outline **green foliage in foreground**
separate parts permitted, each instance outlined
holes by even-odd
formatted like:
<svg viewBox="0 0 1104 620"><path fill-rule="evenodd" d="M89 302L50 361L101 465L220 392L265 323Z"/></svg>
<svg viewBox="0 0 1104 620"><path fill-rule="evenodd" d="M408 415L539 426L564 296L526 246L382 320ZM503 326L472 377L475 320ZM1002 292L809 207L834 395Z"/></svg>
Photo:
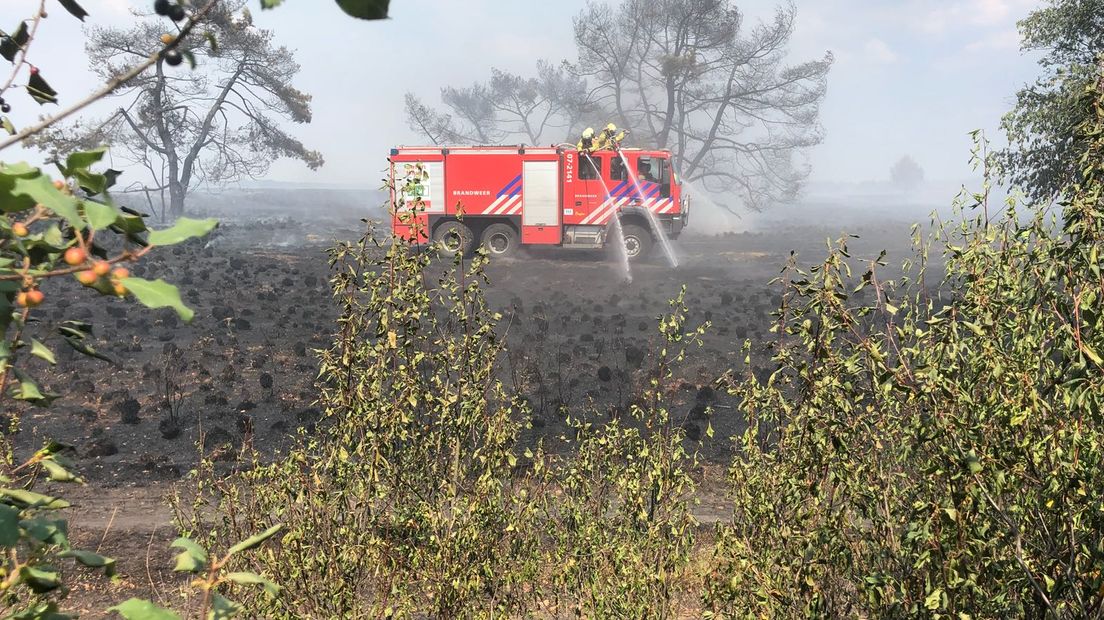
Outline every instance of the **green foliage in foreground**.
<svg viewBox="0 0 1104 620"><path fill-rule="evenodd" d="M621 420L567 412L573 429L556 452L518 448L527 413L495 377L507 326L485 306L481 258L445 269L399 242L373 252L369 238L333 249L335 297L342 308L335 344L322 354L321 393L328 420L287 455L230 476L217 476L209 463L197 472L198 494L176 507L185 534L237 537L273 517L288 526L280 541L234 567L282 576L280 598L247 597L245 603L265 617L527 617L666 618L689 613L713 618L884 617L888 618L1093 617L1103 613L1104 525L1104 285L1100 262L1104 233L1104 90L1090 88L1080 98L1094 118L1078 128L1081 172L1059 214L1040 208L1025 213L1010 201L990 218L987 191L963 199L956 222L939 224L898 281L884 279L884 255L854 274L845 241L832 245L824 261L804 271L791 264L783 276L770 379L728 377L749 424L730 469L733 518L718 527L714 546L695 546L692 500L697 461L663 403L672 368L702 332L688 327L680 299L660 324L664 343ZM945 272L936 293L925 284L932 245L944 250Z"/></svg>
<svg viewBox="0 0 1104 620"><path fill-rule="evenodd" d="M334 298L342 309L335 344L322 354L320 387L326 418L314 435L301 435L299 445L272 464L262 465L258 454L252 469L220 478L207 463L198 471L198 494L177 504L178 521L189 536L209 532L212 540L252 530L271 517L288 526L280 545L263 549L245 565L258 572L279 573L284 591L279 599L252 598L246 604L266 618L488 617L570 613L590 617L671 617L690 553L694 523L689 507L695 483L688 477L695 460L683 448L683 430L668 417L664 390L684 347L697 343L700 330L687 330L681 299L661 324L666 345L637 400L622 420L598 422L587 412L573 412L572 431L555 454L518 447L529 413L496 377L509 324L488 308L482 291L484 256L447 268L398 240L379 252L368 234L357 244L339 244L332 252Z"/></svg>
<svg viewBox="0 0 1104 620"><path fill-rule="evenodd" d="M249 600L248 606L271 618L409 616L420 612L447 617L518 615L534 609L578 610L586 616L655 617L670 608L678 576L688 557L693 523L686 498L694 488L686 472L691 460L681 447L682 431L671 425L661 404L659 381L669 371L657 369L646 402L632 408L627 422L595 425L580 419L561 456L517 449L526 414L494 375L502 350L500 316L487 310L481 289L483 259L448 271L430 287L429 258L395 242L381 259L365 237L359 244L338 246L333 252L335 294L343 309L337 342L322 358L322 398L328 415L325 427L275 463L220 479L209 467L200 470L200 492L191 505L177 505L186 532L212 531L204 519L213 504L222 518L211 536L236 535L271 515L289 526L279 546L262 550L248 565L258 570L282 572L282 598ZM680 347L683 309L667 320L672 344Z"/></svg>
<svg viewBox="0 0 1104 620"><path fill-rule="evenodd" d="M1104 614L1104 326L1104 208L1104 97L1091 87L1078 100L1092 115L1075 137L1088 147L1078 159L1079 179L1067 189L1059 218L1041 207L1025 213L1011 202L989 223L987 195L973 196L958 223L939 225L933 242L945 249L946 271L942 297L930 298L924 282L926 247L921 248L916 274L895 284L879 280L880 260L852 279L844 243L837 244L822 263L805 272L792 268L783 276L788 290L778 316L775 372L763 384L750 377L732 387L752 425L740 441L741 453L731 467L734 519L719 532L714 577L705 595L706 607L719 617L804 617L1089 618ZM863 288L874 289L873 303L854 295Z"/></svg>

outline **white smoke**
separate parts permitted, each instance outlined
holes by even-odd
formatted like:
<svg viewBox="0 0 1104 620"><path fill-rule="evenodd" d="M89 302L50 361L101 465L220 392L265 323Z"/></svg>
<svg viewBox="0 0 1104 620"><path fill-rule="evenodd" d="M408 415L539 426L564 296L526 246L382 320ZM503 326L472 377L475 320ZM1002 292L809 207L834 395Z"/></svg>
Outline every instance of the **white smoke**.
<svg viewBox="0 0 1104 620"><path fill-rule="evenodd" d="M709 193L697 182L688 182L683 180L683 191L690 201L689 223L686 231L694 234L713 235L746 232L754 227L755 213L748 210L739 213L741 207L735 202L726 206L739 212L735 213L712 199Z"/></svg>

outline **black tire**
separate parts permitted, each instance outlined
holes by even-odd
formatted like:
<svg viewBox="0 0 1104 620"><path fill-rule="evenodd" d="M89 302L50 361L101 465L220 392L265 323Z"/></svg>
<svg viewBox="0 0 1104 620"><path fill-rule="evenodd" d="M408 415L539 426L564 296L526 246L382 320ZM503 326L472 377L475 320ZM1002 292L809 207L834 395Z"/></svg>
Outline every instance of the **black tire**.
<svg viewBox="0 0 1104 620"><path fill-rule="evenodd" d="M488 226L482 233L480 242L491 257L510 257L516 253L520 245L520 240L516 230L508 224L502 223L495 223Z"/></svg>
<svg viewBox="0 0 1104 620"><path fill-rule="evenodd" d="M457 254L469 255L474 246L474 235L468 226L456 220L441 223L434 230L433 239L440 253L445 256L453 256Z"/></svg>
<svg viewBox="0 0 1104 620"><path fill-rule="evenodd" d="M626 252L630 261L637 261L642 260L648 256L651 251L654 244L654 240L651 234L646 228L633 224L626 224L622 226ZM617 243L616 238L612 242Z"/></svg>

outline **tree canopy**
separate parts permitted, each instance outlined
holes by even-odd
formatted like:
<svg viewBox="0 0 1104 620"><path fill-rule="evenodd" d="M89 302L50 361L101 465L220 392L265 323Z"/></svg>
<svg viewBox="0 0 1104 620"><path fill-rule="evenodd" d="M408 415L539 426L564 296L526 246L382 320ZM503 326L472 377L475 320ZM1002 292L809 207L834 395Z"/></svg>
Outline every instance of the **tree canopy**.
<svg viewBox="0 0 1104 620"><path fill-rule="evenodd" d="M788 62L788 44L795 28L796 9L791 3L777 9L770 20L747 26L744 14L728 0L624 0L616 6L592 2L574 19L577 60L556 65L540 61L536 78L522 78L493 69L489 82L441 89L443 109L430 107L412 94L407 94L407 114L411 127L433 142L491 143L517 139L533 143L574 141L573 134L587 125L600 126L612 121L633 131L633 143L672 151L680 176L716 195L736 194L745 207L757 208L794 198L809 170L801 155L823 139L818 110L824 95L833 55L794 64Z"/></svg>
<svg viewBox="0 0 1104 620"><path fill-rule="evenodd" d="M1023 51L1044 52L1038 62L1043 72L1035 82L1024 86L1017 92L1015 106L1003 119L1002 126L1008 137L1009 146L999 154L1006 178L1036 200L1054 199L1062 187L1068 187L1078 174L1077 156L1086 149L1078 141L1076 129L1087 121L1089 112L1078 101L1097 75L1095 65L1104 50L1104 0L1049 0L1046 6L1036 10L1019 23Z"/></svg>
<svg viewBox="0 0 1104 620"><path fill-rule="evenodd" d="M126 189L157 193L175 215L183 212L186 193L203 183L215 184L262 176L276 158L300 159L314 170L323 164L322 154L308 148L282 127L283 122L309 123L311 119L310 96L294 87L292 81L300 68L289 49L274 44L271 32L255 27L242 2L224 0L204 18L203 28L212 36L185 43L182 52L196 63L194 70L177 70L167 57L160 58L151 70L125 84L112 95L119 105L107 119L83 119L68 125L57 126L35 138L34 144L54 155L103 143L111 144L113 156L146 173L146 179ZM150 44L162 37L163 22L143 21L129 28L91 28L86 48L93 70L108 81L134 62L147 56Z"/></svg>

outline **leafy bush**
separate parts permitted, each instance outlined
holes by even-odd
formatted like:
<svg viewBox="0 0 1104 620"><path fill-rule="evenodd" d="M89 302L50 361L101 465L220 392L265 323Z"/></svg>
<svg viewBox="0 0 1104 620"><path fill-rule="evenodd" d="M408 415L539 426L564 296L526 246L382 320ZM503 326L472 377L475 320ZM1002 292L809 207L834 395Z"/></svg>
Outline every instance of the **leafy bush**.
<svg viewBox="0 0 1104 620"><path fill-rule="evenodd" d="M325 418L315 433L301 432L296 448L268 462L254 452L250 469L225 475L207 461L196 471L195 490L184 492L174 502L178 522L186 536L206 534L209 541L238 537L275 518L288 526L280 545L263 549L244 564L258 572L279 573L284 591L279 599L250 598L246 605L270 618L431 616L447 618L522 615L540 610L573 609L585 615L643 618L672 615L679 577L687 565L694 523L689 507L694 486L688 472L697 463L682 447L683 431L671 422L664 402L673 364L682 359L683 348L697 343L702 330L685 331L686 311L680 298L661 325L668 344L626 421L577 421L565 455L518 449L519 432L528 424L528 410L506 390L498 377L508 325L488 307L483 293L485 256L444 265L398 238L380 246L370 230L357 244L338 244L331 252L334 296L341 310L333 347L321 353L319 390Z"/></svg>
<svg viewBox="0 0 1104 620"><path fill-rule="evenodd" d="M572 435L561 438L565 448L562 454L539 453L534 463L537 478L549 492L539 494L544 535L549 544L544 556L550 569L550 585L562 610L570 610L575 617L628 618L676 618L678 602L688 587L687 574L697 524L691 513L696 485L690 473L698 469L697 457L685 449L685 432L671 417L666 401L673 366L682 361L687 347L698 345L706 326L688 330L684 291L672 303L672 313L660 318L660 330L666 342L625 420L568 419Z"/></svg>
<svg viewBox="0 0 1104 620"><path fill-rule="evenodd" d="M484 608L488 615L516 610L532 571L526 552L534 509L515 492L509 475L518 462L514 450L522 420L494 373L502 347L496 328L500 316L487 310L481 290L483 260L445 271L432 287L429 255L417 255L400 242L379 253L370 233L354 244L340 244L331 251L335 297L342 310L335 345L321 355L320 390L326 416L315 436L302 435L298 446L278 461L227 477L201 476L204 486L192 507L180 505L185 531L204 531L207 502L213 504L222 520L214 525L212 537L235 536L273 515L289 526L280 546L263 550L254 563L269 568L280 567L285 594L279 601L255 602L265 617L387 617L424 608L447 618Z"/></svg>
<svg viewBox="0 0 1104 620"><path fill-rule="evenodd" d="M1098 83L1084 93L1079 103L1092 111L1091 121L1079 127L1077 139L1088 146L1079 159L1080 177L1067 191L1060 218L1043 206L1024 211L1012 201L990 219L987 189L962 206L959 223L939 224L930 243L920 245L914 276L895 283L881 279L882 259L873 262L858 281L851 277L846 242L837 242L824 262L804 272L791 266L784 278L788 290L778 314L774 373L763 383L752 376L731 386L750 422L731 469L734 518L718 531L714 571L702 600L716 617L1095 617L1104 606L1104 477L1104 325L1101 251L1104 240L1104 91ZM944 248L946 279L934 298L924 283L929 244ZM870 301L857 294L866 287L874 292Z"/></svg>

